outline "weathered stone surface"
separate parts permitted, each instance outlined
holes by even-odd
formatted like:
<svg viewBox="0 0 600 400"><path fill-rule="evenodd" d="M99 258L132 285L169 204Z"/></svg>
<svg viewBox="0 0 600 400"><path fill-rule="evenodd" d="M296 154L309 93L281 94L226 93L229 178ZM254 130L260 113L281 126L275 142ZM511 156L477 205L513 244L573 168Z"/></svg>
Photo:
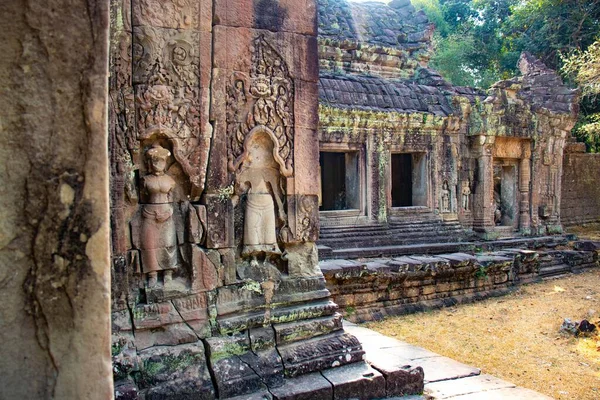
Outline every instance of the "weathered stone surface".
<svg viewBox="0 0 600 400"><path fill-rule="evenodd" d="M148 330L136 331L135 340L136 346L138 350L143 350L155 346L174 346L198 341L198 334L187 324L179 323L151 329ZM202 329L198 329L199 332L206 335L206 331L202 331Z"/></svg>
<svg viewBox="0 0 600 400"><path fill-rule="evenodd" d="M293 377L307 373L335 367L359 361L363 359L364 353L357 339L349 334L335 333L277 347L282 357L285 369L286 376Z"/></svg>
<svg viewBox="0 0 600 400"><path fill-rule="evenodd" d="M600 197L599 189L597 184L598 180L597 172L600 166L600 157L595 154L569 153L564 155L563 167L562 184L561 219L562 223L568 225L590 223L600 221L600 217L598 200Z"/></svg>
<svg viewBox="0 0 600 400"><path fill-rule="evenodd" d="M284 381L284 371L282 361L277 351L273 346L273 348L266 350L254 352L248 352L240 356L240 359L252 368L252 369L269 388L281 386Z"/></svg>
<svg viewBox="0 0 600 400"><path fill-rule="evenodd" d="M331 332L343 329L342 324L342 319L341 314L335 314L335 315L322 318L318 318L274 325L275 335L277 344L281 345L311 338L320 335L331 333Z"/></svg>
<svg viewBox="0 0 600 400"><path fill-rule="evenodd" d="M461 379L446 381L441 381L427 384L426 388L428 394L440 399L451 398L458 396L473 394L478 394L481 396L485 396L489 394L488 391L492 391L505 388L515 388L516 385L492 376L490 375L483 374L476 376Z"/></svg>
<svg viewBox="0 0 600 400"><path fill-rule="evenodd" d="M207 400L215 398L215 393L207 366L203 345L200 343L174 347L155 347L140 353L142 363L136 380L142 394L144 394L146 399L174 399L183 397L192 399Z"/></svg>
<svg viewBox="0 0 600 400"><path fill-rule="evenodd" d="M483 393L475 393L458 396L451 398L458 400L474 400L483 398L491 400L499 400L508 398L518 400L551 400L552 398L535 391L519 387L514 388L499 388L501 389L487 391Z"/></svg>
<svg viewBox="0 0 600 400"><path fill-rule="evenodd" d="M420 359L418 360L419 365L425 372L425 379L426 383L462 378L470 376L475 376L480 374L480 369L466 365L446 357L438 356L440 357L435 357Z"/></svg>
<svg viewBox="0 0 600 400"><path fill-rule="evenodd" d="M386 397L385 380L383 376L364 362L360 362L338 368L329 369L322 371L323 376L333 385L334 399L346 399L355 398L363 400L369 399Z"/></svg>
<svg viewBox="0 0 600 400"><path fill-rule="evenodd" d="M333 385L319 373L310 373L294 378L287 378L282 386L270 389L270 391L276 400L306 400L329 399L333 399Z"/></svg>
<svg viewBox="0 0 600 400"><path fill-rule="evenodd" d="M215 3L215 19L220 24L231 26L241 26L249 28L266 29L273 31L283 31L316 36L316 4L312 1L307 1L300 4L292 0L284 0L279 2L269 1L264 1L255 3L250 1L228 0L217 0Z"/></svg>
<svg viewBox="0 0 600 400"><path fill-rule="evenodd" d="M3 2L0 6L0 25L5 32L0 46L3 56L0 62L0 105L2 156L1 179L2 183L0 236L1 282L0 336L2 343L0 369L2 376L0 398L110 398L112 390L110 355L110 266L107 131L108 57L109 17L108 2L73 1L69 2L50 1L45 3Z"/></svg>
<svg viewBox="0 0 600 400"><path fill-rule="evenodd" d="M261 378L247 362L243 361L241 357L250 352L250 345L248 336L244 334L238 334L228 337L212 337L206 339L210 363L210 367L215 377L218 392L220 397L225 398L249 394L257 391L263 387L263 383Z"/></svg>

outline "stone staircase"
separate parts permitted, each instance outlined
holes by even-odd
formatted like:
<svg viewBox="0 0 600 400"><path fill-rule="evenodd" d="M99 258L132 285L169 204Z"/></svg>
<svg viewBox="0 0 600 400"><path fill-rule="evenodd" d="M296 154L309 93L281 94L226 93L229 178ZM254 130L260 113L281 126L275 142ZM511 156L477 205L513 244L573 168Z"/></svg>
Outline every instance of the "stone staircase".
<svg viewBox="0 0 600 400"><path fill-rule="evenodd" d="M374 223L366 225L322 226L318 243L319 249L323 254L323 259L331 255L330 251L337 251L347 249L363 249L367 251L371 248L375 248L395 246L407 246L419 244L444 243L459 243L472 238L471 234L463 229L458 221L443 221L439 219L428 219L416 221L392 221L388 224L382 223ZM345 253L344 257L349 256Z"/></svg>

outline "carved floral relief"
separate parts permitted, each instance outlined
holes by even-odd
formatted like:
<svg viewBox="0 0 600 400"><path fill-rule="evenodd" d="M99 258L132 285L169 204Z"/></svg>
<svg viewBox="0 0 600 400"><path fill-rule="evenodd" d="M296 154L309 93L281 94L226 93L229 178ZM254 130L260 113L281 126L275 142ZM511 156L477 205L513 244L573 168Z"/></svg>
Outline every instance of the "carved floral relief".
<svg viewBox="0 0 600 400"><path fill-rule="evenodd" d="M192 31L145 27L133 27L133 83L150 84L161 84L171 86L199 86L199 55L198 44L200 40L198 32Z"/></svg>
<svg viewBox="0 0 600 400"><path fill-rule="evenodd" d="M186 29L197 29L200 11L199 6L200 2L195 0L134 0L132 8L132 16L134 25L150 26L167 28Z"/></svg>
<svg viewBox="0 0 600 400"><path fill-rule="evenodd" d="M281 174L287 178L293 174L293 147L294 121L293 110L294 86L286 64L278 53L265 41L264 36L260 36L254 40L252 49L253 53L252 68L249 76L243 73L236 73L232 75L227 90L227 111L228 155L228 170L236 173L243 161L241 157L244 151L244 143L250 132L258 126L264 126L272 132L275 147L274 158L282 160Z"/></svg>

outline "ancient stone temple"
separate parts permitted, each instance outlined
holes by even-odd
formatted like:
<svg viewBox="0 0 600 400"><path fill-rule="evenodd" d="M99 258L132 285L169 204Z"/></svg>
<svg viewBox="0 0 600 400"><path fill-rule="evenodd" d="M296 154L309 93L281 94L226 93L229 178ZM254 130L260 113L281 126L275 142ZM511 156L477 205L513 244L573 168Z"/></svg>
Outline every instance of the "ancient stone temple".
<svg viewBox="0 0 600 400"><path fill-rule="evenodd" d="M110 124L112 256L112 324L116 398L135 398L139 395L147 399L186 398L286 398L303 391L323 391L323 398L332 398L335 386L340 394L348 380L319 372L354 363L352 382L374 387L380 397L387 395L383 376L363 362L364 351L355 337L345 333L318 266L319 196L317 121L318 111L318 70L315 2L298 2L194 0L174 1L137 0L112 2ZM399 385L390 395L422 390L422 369L403 369L414 389ZM309 376L302 384L292 378Z"/></svg>
<svg viewBox="0 0 600 400"><path fill-rule="evenodd" d="M320 265L332 295L347 319L362 321L463 303L508 293L517 284L599 265L595 245L579 244L569 249L567 237L561 236L561 177L563 173L563 153L578 115L578 92L564 85L558 75L528 54L520 55L518 77L498 82L487 91L451 85L428 66L433 28L422 11L416 11L409 0L392 0L389 4L352 2L341 0L319 1L319 139L321 187L319 201L320 235L318 242ZM583 202L582 189L592 186L593 174L583 183L575 169L565 176L572 190L566 193L575 204L568 205L570 221L583 214L577 203L593 208L594 200ZM569 164L577 165L579 159L573 154L566 158ZM592 211L584 218L594 218Z"/></svg>
<svg viewBox="0 0 600 400"><path fill-rule="evenodd" d="M409 0L394 0L388 4L364 4L333 0L322 0L319 4L319 129L321 184L320 210L322 255L329 258L328 248L387 245L433 241L455 241L467 238L471 229L481 237L490 238L560 232L560 182L563 148L577 117L577 92L563 85L559 77L530 56L524 55L518 63L522 76L495 84L488 93L469 88L452 86L428 67L433 27L422 12L415 11ZM352 226L355 240L339 237L340 226ZM390 235L388 228L401 228L406 234ZM410 232L410 224L418 224L418 232ZM378 237L374 232L376 226L384 227Z"/></svg>
<svg viewBox="0 0 600 400"><path fill-rule="evenodd" d="M114 0L111 7L110 118L113 361L116 398L295 398L305 392L322 393L322 398L346 398L360 387L362 399L420 392L423 382L423 370L406 366L378 370L365 363L362 345L344 329L318 263L322 259L375 255L350 249L436 241L455 242L476 237L489 238L559 232L562 150L576 116L576 93L562 85L557 75L526 54L520 60L521 77L497 83L487 94L474 89L452 86L427 67L433 28L422 12L416 12L408 0L395 0L388 4L352 4L341 0L301 1L243 0Z"/></svg>

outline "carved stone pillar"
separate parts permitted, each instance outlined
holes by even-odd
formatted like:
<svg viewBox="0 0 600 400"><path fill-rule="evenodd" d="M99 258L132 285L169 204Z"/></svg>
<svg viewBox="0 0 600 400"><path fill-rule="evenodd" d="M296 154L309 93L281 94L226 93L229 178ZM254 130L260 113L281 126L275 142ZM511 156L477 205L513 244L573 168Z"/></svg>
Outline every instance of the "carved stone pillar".
<svg viewBox="0 0 600 400"><path fill-rule="evenodd" d="M529 141L522 142L522 157L519 166L519 183L520 201L519 208L520 212L519 221L519 229L522 234L530 234L531 217L530 214L530 191L531 169L531 146Z"/></svg>
<svg viewBox="0 0 600 400"><path fill-rule="evenodd" d="M473 149L477 159L477 173L475 177L473 203L473 227L474 231L485 234L494 228L493 185L493 165L492 148L495 138L481 135L474 138Z"/></svg>

